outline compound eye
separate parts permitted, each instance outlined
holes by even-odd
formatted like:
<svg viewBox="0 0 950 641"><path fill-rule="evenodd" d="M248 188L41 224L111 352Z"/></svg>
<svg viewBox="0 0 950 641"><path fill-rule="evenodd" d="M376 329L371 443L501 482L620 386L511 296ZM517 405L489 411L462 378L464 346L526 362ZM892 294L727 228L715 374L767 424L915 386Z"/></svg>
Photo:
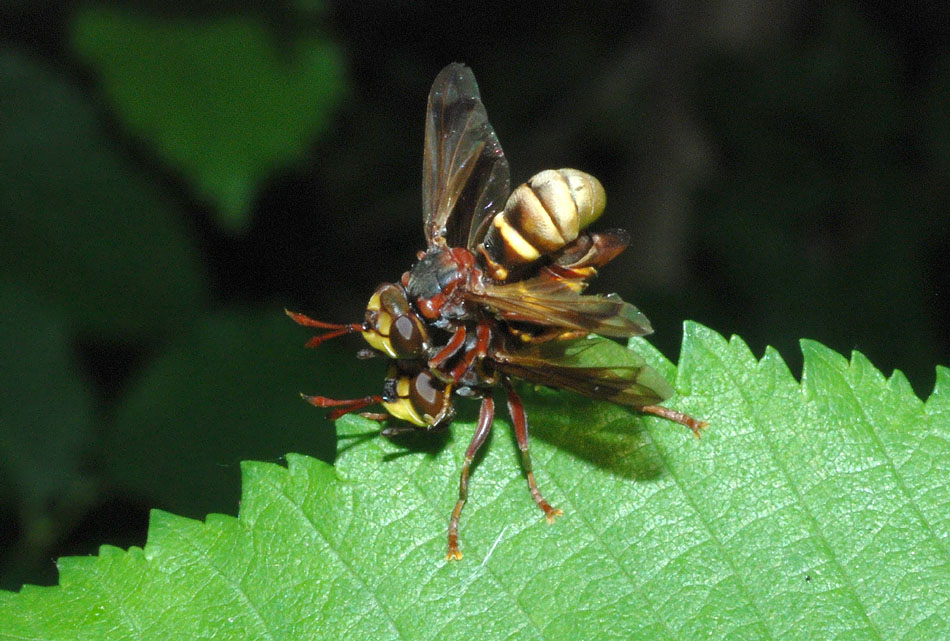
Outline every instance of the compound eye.
<svg viewBox="0 0 950 641"><path fill-rule="evenodd" d="M444 385L428 372L421 372L412 379L410 391L410 400L413 406L426 415L433 417L439 416L445 403L444 390Z"/></svg>
<svg viewBox="0 0 950 641"><path fill-rule="evenodd" d="M409 303L402 288L394 284L383 284L377 291L380 303L380 308L393 316L397 316L408 313L409 308Z"/></svg>
<svg viewBox="0 0 950 641"><path fill-rule="evenodd" d="M425 350L425 336L418 320L411 315L405 314L395 318L390 328L389 341L398 358L420 358L424 356Z"/></svg>

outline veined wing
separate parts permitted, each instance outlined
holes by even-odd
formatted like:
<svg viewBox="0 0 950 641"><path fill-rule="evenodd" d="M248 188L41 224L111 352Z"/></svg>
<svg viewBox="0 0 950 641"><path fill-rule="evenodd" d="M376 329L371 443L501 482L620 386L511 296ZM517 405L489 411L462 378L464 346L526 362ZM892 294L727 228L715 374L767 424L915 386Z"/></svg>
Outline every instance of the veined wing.
<svg viewBox="0 0 950 641"><path fill-rule="evenodd" d="M426 124L423 176L423 210L425 234L428 246L441 245L475 247L484 235L493 215L503 207L510 190L509 167L495 133L489 122L472 71L464 65L453 63L444 68L435 79L429 95Z"/></svg>
<svg viewBox="0 0 950 641"><path fill-rule="evenodd" d="M639 310L616 295L581 295L568 283L555 278L541 276L506 284L486 283L479 290L468 293L467 297L488 307L499 317L505 320L532 323L547 327L556 327L572 330L580 330L612 337L626 337L646 335L653 331L649 321Z"/></svg>
<svg viewBox="0 0 950 641"><path fill-rule="evenodd" d="M596 337L589 337L578 341L531 343L514 351L492 354L496 369L506 374L534 383L572 391L588 397L634 407L656 404L670 397L674 392L668 382L639 355L607 339Z"/></svg>

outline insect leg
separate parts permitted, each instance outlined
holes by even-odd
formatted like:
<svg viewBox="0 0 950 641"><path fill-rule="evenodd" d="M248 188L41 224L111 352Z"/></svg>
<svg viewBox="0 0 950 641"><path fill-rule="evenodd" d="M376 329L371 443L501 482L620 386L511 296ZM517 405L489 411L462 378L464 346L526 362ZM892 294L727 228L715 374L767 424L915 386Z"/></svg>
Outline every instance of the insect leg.
<svg viewBox="0 0 950 641"><path fill-rule="evenodd" d="M365 329L362 323L342 324L327 323L313 319L303 314L289 311L285 309L285 313L295 322L301 326L332 330L325 334L313 337L304 346L310 348L316 347L327 340L351 333L363 331Z"/></svg>
<svg viewBox="0 0 950 641"><path fill-rule="evenodd" d="M709 424L705 421L696 419L684 413L664 407L660 406L647 405L636 408L640 412L652 414L681 424L689 428L697 438L701 437L701 430Z"/></svg>
<svg viewBox="0 0 950 641"><path fill-rule="evenodd" d="M381 403L383 399L381 395L373 395L355 399L333 399L321 396L312 396L301 394L301 397L309 403L317 407L325 408L332 407L337 408L330 412L327 416L330 420L335 420L348 413L356 411L373 404Z"/></svg>
<svg viewBox="0 0 950 641"><path fill-rule="evenodd" d="M434 356L428 362L429 369L437 369L452 357L463 345L467 335L467 331L464 325L460 325L456 330L447 344Z"/></svg>
<svg viewBox="0 0 950 641"><path fill-rule="evenodd" d="M464 354L460 361L452 371L452 376L455 383L459 382L465 373L472 365L476 359L482 358L486 355L491 338L491 324L487 321L483 320L478 322L476 329L476 343L472 348Z"/></svg>
<svg viewBox="0 0 950 641"><path fill-rule="evenodd" d="M462 509L467 499L469 474L471 465L478 450L484 443L491 430L494 416L494 401L491 396L486 396L482 402L478 421L473 438L465 454L465 459L460 477L459 490L459 497L451 516L448 532L448 548L446 560L459 560L463 557L458 545L458 531L459 521Z"/></svg>
<svg viewBox="0 0 950 641"><path fill-rule="evenodd" d="M502 377L507 393L507 400L509 412L513 421L517 443L522 455L522 462L526 475L530 492L537 505L543 510L548 523L553 523L554 518L563 514L561 510L553 507L544 499L536 485L529 451L527 417L521 400L515 391L508 377Z"/></svg>
<svg viewBox="0 0 950 641"><path fill-rule="evenodd" d="M386 413L374 412L360 412L358 415L364 418L375 421L379 422L383 422L389 419L390 415Z"/></svg>
<svg viewBox="0 0 950 641"><path fill-rule="evenodd" d="M395 424L382 429L380 433L383 437L390 438L398 437L406 434L418 432L420 428L414 425Z"/></svg>

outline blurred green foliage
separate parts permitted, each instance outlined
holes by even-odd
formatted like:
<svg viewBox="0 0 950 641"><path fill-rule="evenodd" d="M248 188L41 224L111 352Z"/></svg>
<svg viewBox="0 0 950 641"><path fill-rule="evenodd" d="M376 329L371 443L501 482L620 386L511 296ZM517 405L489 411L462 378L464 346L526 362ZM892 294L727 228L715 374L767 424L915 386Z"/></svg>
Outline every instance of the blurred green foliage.
<svg viewBox="0 0 950 641"><path fill-rule="evenodd" d="M199 227L185 215L190 207L142 157L144 144L193 185L199 200L211 199L221 228L231 233L244 226L260 181L281 165L291 162L330 122L332 108L344 94L343 68L336 48L322 36L303 40L292 51L280 52L269 42L262 23L248 18L153 20L125 10L87 10L69 17L76 47L101 79L108 108L68 75L19 46L0 49L0 94L4 95L0 131L0 267L3 322L0 488L0 586L14 588L22 581L47 582L54 578L50 557L92 543L72 542L86 528L85 513L109 513L102 501L140 501L141 509L161 505L192 516L233 509L237 498L239 461L245 458L275 459L294 449L333 459L332 429L295 395L305 384L340 390L341 385L311 372L333 361L333 348L313 359L300 348L307 336L283 316L281 301L215 313ZM332 370L337 376L355 361L337 357ZM123 522L106 525L122 540ZM132 137L123 143L113 135L119 129ZM274 433L260 434L259 425L273 425Z"/></svg>
<svg viewBox="0 0 950 641"><path fill-rule="evenodd" d="M0 336L0 422L0 505L16 506L16 515L23 524L21 545L16 548L21 554L33 549L44 549L56 540L59 518L76 518L74 503L85 503L93 490L84 463L94 444L95 415L92 391L71 354L68 326L54 306L38 297L35 291L9 282L0 282Z"/></svg>
<svg viewBox="0 0 950 641"><path fill-rule="evenodd" d="M3 198L0 217L4 238L0 246L0 269L3 275L39 292L73 321L74 328L108 337L134 338L165 336L193 322L206 286L194 243L174 206L147 177L133 167L104 139L89 99L65 81L22 53L0 50L0 95L5 96L0 126L0 192Z"/></svg>
<svg viewBox="0 0 950 641"><path fill-rule="evenodd" d="M346 378L357 377L356 361L344 345L329 344L316 355L300 348L310 334L288 321L276 304L255 311L228 309L202 318L193 328L173 342L136 377L116 409L114 426L103 442L106 451L124 453L104 460L105 472L125 490L147 498L150 505L195 518L236 505L239 497L239 462L249 459L277 460L289 451L317 452L330 459L336 448L332 430L318 425L320 413L294 396L298 392L315 392L328 395L347 393ZM385 376L380 362L376 368L360 368L360 376Z"/></svg>
<svg viewBox="0 0 950 641"><path fill-rule="evenodd" d="M123 126L151 145L210 201L226 227L241 229L247 222L254 195L263 179L300 157L312 139L324 132L329 126L333 108L343 96L342 59L337 47L324 37L310 37L278 47L260 21L229 16L213 20L186 18L169 20L131 14L125 9L82 10L73 21L73 38L77 52L95 68Z"/></svg>
<svg viewBox="0 0 950 641"><path fill-rule="evenodd" d="M142 540L141 520L126 517L157 505L193 517L212 511L234 512L239 459L274 460L290 450L333 460L332 426L296 392L359 397L379 390L382 364L355 360L356 338L305 352L306 333L282 317L285 305L334 322L359 318L372 288L403 273L423 243L419 215L423 117L428 86L442 65L455 60L472 65L517 182L549 166L578 166L602 178L610 197L603 224L630 229L634 245L603 273L598 289L618 291L645 311L657 329L655 345L674 359L685 317L746 338L756 353L775 344L796 368L797 338L812 337L843 353L857 347L886 372L903 367L919 395L927 395L950 348L950 28L950 8L920 5L890 12L851 2L735 13L726 2L672 9L664 3L609 2L580 16L568 6L550 7L544 21L518 3L429 7L382 3L198 3L187 8L145 0L73 9L54 3L0 3L0 369L0 588L55 581L52 557L90 553L100 542Z"/></svg>
<svg viewBox="0 0 950 641"><path fill-rule="evenodd" d="M715 181L697 193L699 247L715 268L708 291L728 290L735 310L758 321L742 331L753 344L772 344L791 354L794 341L772 336L772 328L794 323L800 334L867 350L872 358L923 374L933 367L939 330L934 313L935 288L927 282L927 268L935 253L948 239L946 202L921 198L941 177L941 167L931 161L930 149L914 149L917 144L939 139L934 134L915 141L913 128L919 108L900 86L898 59L891 45L852 11L825 12L813 35L775 48L767 59L710 58L701 79L702 110L719 143L723 160Z"/></svg>

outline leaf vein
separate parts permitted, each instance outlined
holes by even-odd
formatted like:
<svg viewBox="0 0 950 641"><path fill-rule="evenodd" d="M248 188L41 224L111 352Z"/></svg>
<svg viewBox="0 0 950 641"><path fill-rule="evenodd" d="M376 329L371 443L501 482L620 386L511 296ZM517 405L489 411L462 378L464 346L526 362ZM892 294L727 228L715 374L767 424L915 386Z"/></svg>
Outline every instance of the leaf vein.
<svg viewBox="0 0 950 641"><path fill-rule="evenodd" d="M360 584L370 596L377 606L379 611L383 614L397 636L402 639L407 639L377 596L374 590L370 588L368 584L343 557L330 541L319 529L310 516L286 491L283 486L275 486L268 477L266 482L276 489L279 495L284 498L291 507L304 521L312 532L323 542L334 557Z"/></svg>
<svg viewBox="0 0 950 641"><path fill-rule="evenodd" d="M237 581L219 568L206 557L206 554L199 554L195 560L201 563L227 584L249 608L254 617L258 622L267 638L275 641L275 638L266 621L251 597ZM189 535L185 528L180 528L177 533L189 542L196 551L206 549L199 545L195 538ZM243 569L247 570L247 566Z"/></svg>
<svg viewBox="0 0 950 641"><path fill-rule="evenodd" d="M757 431L763 435L764 446L768 450L775 465L782 475L810 523L821 546L825 550L829 560L838 570L842 576L849 576L852 580L848 582L847 590L860 610L869 628L877 639L883 641L882 635L871 619L867 608L860 598L855 589L853 579L836 556L830 543L820 528L820 523L792 478L791 475L776 451L773 445L766 428L757 418L754 404L747 395L744 386L734 379L731 369L720 355L714 354L707 350L711 357L716 359L745 406L746 415L753 417ZM802 390L800 383L797 389Z"/></svg>

